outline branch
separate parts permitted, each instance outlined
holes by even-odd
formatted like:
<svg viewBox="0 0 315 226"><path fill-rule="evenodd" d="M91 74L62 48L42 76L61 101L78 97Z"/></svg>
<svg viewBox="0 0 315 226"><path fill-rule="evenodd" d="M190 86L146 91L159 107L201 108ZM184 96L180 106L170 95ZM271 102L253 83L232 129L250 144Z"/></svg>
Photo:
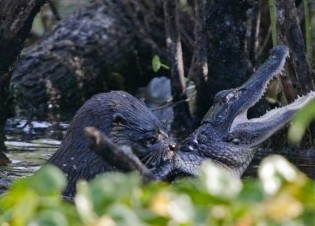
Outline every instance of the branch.
<svg viewBox="0 0 315 226"><path fill-rule="evenodd" d="M208 109L208 106L202 103L206 103L210 95L207 89L206 83L208 79L208 68L207 55L208 47L207 43L206 24L206 17L205 12L206 8L206 4L205 0L195 0L195 24L194 37L195 41L194 46L194 55L189 77L193 80L196 86L197 95L196 98L196 110L195 114L198 120L202 118L205 113Z"/></svg>
<svg viewBox="0 0 315 226"><path fill-rule="evenodd" d="M171 84L172 88L173 102L176 102L187 99L186 93L184 73L182 51L179 26L178 9L177 0L164 0L163 4L164 8L165 23L166 37L167 46L170 57L171 71ZM174 118L173 127L177 128L180 130L182 129L184 133L192 127L192 121L187 101L183 103L174 107Z"/></svg>
<svg viewBox="0 0 315 226"><path fill-rule="evenodd" d="M155 179L150 170L144 166L137 156L133 153L132 149L128 146L119 146L115 144L106 136L94 127L85 127L85 135L89 138L90 142L90 146L91 150L104 160L121 171L131 171L136 170L142 175L145 182L151 181Z"/></svg>
<svg viewBox="0 0 315 226"><path fill-rule="evenodd" d="M260 25L261 15L260 3L259 1L255 3L254 4L252 11L252 12L251 31L249 45L249 57L253 65L257 64L256 63L257 57L257 51L259 36Z"/></svg>
<svg viewBox="0 0 315 226"><path fill-rule="evenodd" d="M9 160L2 151L5 150L4 140L5 138L4 129L4 125L8 116L11 102L8 99L9 93L8 88L12 70L20 52L23 47L24 41L27 37L30 31L34 17L39 12L40 8L45 2L44 0L14 0L8 1L2 0L0 3L0 13L1 17L0 30L0 159L6 162L9 162Z"/></svg>
<svg viewBox="0 0 315 226"><path fill-rule="evenodd" d="M280 4L276 4L276 25L274 26L278 27L277 31L279 31L275 35L277 40L275 44L280 44L289 45L287 44L286 33L286 23L285 16L283 13L283 6ZM295 93L292 83L292 79L297 80L293 76L289 76L289 70L288 63L286 63L284 67L286 73L285 73L281 76L280 77L280 81L282 86L282 90L285 96L287 104L293 102L296 98L296 91Z"/></svg>
<svg viewBox="0 0 315 226"><path fill-rule="evenodd" d="M48 3L51 9L51 10L57 21L60 21L61 19L61 17L59 13L55 3L51 0L47 0Z"/></svg>
<svg viewBox="0 0 315 226"><path fill-rule="evenodd" d="M294 69L299 81L302 94L307 94L310 90L314 90L314 86L313 79L311 76L310 70L305 53L305 49L304 40L301 29L299 25L299 21L297 16L297 12L294 0L281 0L281 3L284 10L285 20L284 24L285 28L287 41L291 51L291 57L293 64Z"/></svg>
<svg viewBox="0 0 315 226"><path fill-rule="evenodd" d="M174 164L172 160L165 161L162 164L151 170L146 167L133 152L129 146L119 146L115 144L105 135L94 127L85 127L85 135L89 138L90 142L90 146L91 150L95 153L104 161L110 164L116 168L121 171L138 171L142 176L145 183L152 181L158 180L169 181L173 179Z"/></svg>

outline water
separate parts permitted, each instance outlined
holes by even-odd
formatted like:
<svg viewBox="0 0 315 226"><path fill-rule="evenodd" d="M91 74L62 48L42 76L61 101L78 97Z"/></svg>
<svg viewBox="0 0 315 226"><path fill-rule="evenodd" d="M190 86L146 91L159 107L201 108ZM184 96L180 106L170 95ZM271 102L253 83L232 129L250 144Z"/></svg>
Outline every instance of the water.
<svg viewBox="0 0 315 226"><path fill-rule="evenodd" d="M52 123L45 121L33 121L28 124L25 120L9 119L6 126L7 141L5 142L8 149L7 156L12 162L5 166L0 166L0 179L3 181L11 181L17 178L23 177L31 175L43 165L50 158L60 145L62 138L68 127L68 122ZM296 150L288 148L278 153L286 157L301 170L315 180L315 153L314 149L304 150ZM257 151L256 155L245 175L252 177L252 176L256 175L258 165L261 159L267 155L274 154L270 149L265 149L262 151Z"/></svg>
<svg viewBox="0 0 315 226"><path fill-rule="evenodd" d="M7 136L7 140L5 143L8 149L7 155L11 162L5 166L0 166L0 178L3 180L7 180L11 181L14 179L31 175L37 170L49 159L59 146L63 135L68 127L68 123L61 123L55 124L43 121L33 121L29 123L25 120L9 119L5 128Z"/></svg>

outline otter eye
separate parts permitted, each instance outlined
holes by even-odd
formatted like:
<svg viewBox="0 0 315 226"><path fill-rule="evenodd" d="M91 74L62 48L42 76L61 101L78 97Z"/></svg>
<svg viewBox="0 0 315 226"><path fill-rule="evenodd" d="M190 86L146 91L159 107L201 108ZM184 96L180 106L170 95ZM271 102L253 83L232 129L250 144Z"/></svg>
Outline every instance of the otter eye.
<svg viewBox="0 0 315 226"><path fill-rule="evenodd" d="M124 125L125 124L125 120L123 116L121 114L117 113L113 115L113 123L117 124L118 125Z"/></svg>
<svg viewBox="0 0 315 226"><path fill-rule="evenodd" d="M152 145L153 144L157 142L157 138L153 137L151 139L150 137L147 141L147 143Z"/></svg>

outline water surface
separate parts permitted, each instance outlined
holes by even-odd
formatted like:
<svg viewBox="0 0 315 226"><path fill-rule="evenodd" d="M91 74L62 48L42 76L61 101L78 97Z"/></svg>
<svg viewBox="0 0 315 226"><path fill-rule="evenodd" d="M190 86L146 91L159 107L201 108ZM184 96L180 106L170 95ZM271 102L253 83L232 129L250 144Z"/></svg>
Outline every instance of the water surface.
<svg viewBox="0 0 315 226"><path fill-rule="evenodd" d="M5 128L7 140L5 143L8 149L6 154L11 161L7 166L0 166L0 179L11 180L18 178L31 175L43 165L57 149L59 146L63 135L68 127L68 123L62 122L57 124L44 121L34 121L28 122L25 120L9 119Z"/></svg>

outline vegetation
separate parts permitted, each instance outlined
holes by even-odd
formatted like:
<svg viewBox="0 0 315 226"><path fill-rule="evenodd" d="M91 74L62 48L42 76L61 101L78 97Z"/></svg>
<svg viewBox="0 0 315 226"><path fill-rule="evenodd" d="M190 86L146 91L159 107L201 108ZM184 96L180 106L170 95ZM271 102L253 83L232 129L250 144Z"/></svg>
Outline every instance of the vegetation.
<svg viewBox="0 0 315 226"><path fill-rule="evenodd" d="M187 179L179 181L171 185L159 182L142 185L140 176L134 173L128 174L110 173L102 175L89 183L82 181L77 186L78 192L72 204L62 199L60 195L66 183L64 175L58 169L51 166L45 166L34 175L30 177L16 180L10 190L0 197L0 225L103 225L314 225L315 219L314 213L315 209L315 184L280 156L272 156L263 161L259 169L259 179L248 179L242 182L228 173L209 162L204 164L199 177L195 179Z"/></svg>
<svg viewBox="0 0 315 226"><path fill-rule="evenodd" d="M44 166L33 176L16 180L7 192L0 196L0 226L13 225L154 225L272 225L315 225L315 187L314 182L301 173L284 159L278 156L272 156L263 161L259 169L259 178L240 180L234 177L210 163L204 163L199 178L180 180L171 185L160 182L155 182L143 185L140 175L133 173L129 174L111 173L102 175L88 183L83 181L78 184L77 188L78 192L73 203L62 199L61 195L66 183L65 177L58 169L51 166ZM213 29L206 32L213 34L212 45L208 54L218 52L209 60L209 85L204 84L203 77L207 77L208 67L203 61L206 57L203 51L206 45L211 43L204 40L205 32L203 19L205 6L199 4L203 1L194 1L196 6L197 26L193 39L198 41L193 49L196 58L193 63L197 67L190 71L198 75L186 77L194 78L199 90L211 90L210 85L216 80L220 79L220 73L224 75L224 68L233 69L235 60L241 60L235 62L241 74L249 68L242 69L243 57L238 54L236 59L227 60L230 54L223 55L221 48L237 50L232 45L228 45L229 37L223 31L235 32L238 30L229 28L230 21L226 20L221 25L217 24L215 11L219 12L217 18L230 18L223 7L213 11L207 25ZM269 0L270 26L273 45L277 43L284 43L290 46L293 59L296 51L291 47L299 46L291 40L287 41L285 37L289 36L298 37L291 34L284 34L283 30L292 31L286 26L292 23L278 24L282 21L283 5L288 1L277 1ZM307 128L315 115L315 103L314 101L295 117L289 130L288 137L292 143L300 142ZM314 50L312 40L313 28L315 23L311 1L304 0L304 7L305 29L303 33L305 37L305 49L309 70L306 66L305 72L314 68ZM263 32L259 32L260 26L252 24L253 45L248 45L254 56L251 63L255 65L271 45L268 40L269 21L266 28L261 25ZM161 68L171 72L173 62L161 63L166 60L155 55L152 62L153 70L157 71ZM51 28L40 23L41 16L35 19L32 32L36 35L41 35ZM0 101L0 111L10 109L6 106L7 92ZM200 107L204 107L205 102L201 95L208 97L207 92L198 92L200 96ZM308 86L313 83L303 78L297 86ZM260 13L253 11L252 20L260 21ZM246 38L245 32L240 32L239 38L241 45ZM11 79L6 73L1 72L2 81ZM215 65L220 63L222 58L225 67L219 65L217 71L213 69ZM284 88L287 99L291 99L289 89ZM260 1L262 13L267 1ZM234 75L225 80L233 83L232 79L240 76ZM33 14L29 9L30 18L25 23L31 23ZM297 77L302 77L302 73L295 69ZM238 43L236 34L231 44ZM283 87L288 87L287 81L282 81ZM169 29L171 34L176 33L176 29ZM280 11L275 2L281 2ZM6 72L16 57L11 62L4 71ZM26 37L19 37L21 44ZM298 92L292 92L292 100ZM221 46L214 45L219 39ZM43 2L38 1L38 10ZM294 38L302 43L304 39ZM17 56L23 45L16 51ZM0 120L0 130L4 125ZM0 133L0 141L5 135ZM286 19L292 15L287 12ZM264 20L269 17L262 14ZM185 41L189 43L192 36ZM237 23L232 27L239 28ZM6 116L3 112L0 117ZM12 31L3 29L8 33ZM238 19L244 24L243 19ZM302 58L297 55L296 59ZM223 32L213 32L219 30ZM49 7L46 11L50 12Z"/></svg>
<svg viewBox="0 0 315 226"><path fill-rule="evenodd" d="M308 128L315 117L315 101L313 100L306 106L296 114L292 121L291 125L288 132L288 138L291 143L295 144L299 144L301 141L307 129Z"/></svg>

